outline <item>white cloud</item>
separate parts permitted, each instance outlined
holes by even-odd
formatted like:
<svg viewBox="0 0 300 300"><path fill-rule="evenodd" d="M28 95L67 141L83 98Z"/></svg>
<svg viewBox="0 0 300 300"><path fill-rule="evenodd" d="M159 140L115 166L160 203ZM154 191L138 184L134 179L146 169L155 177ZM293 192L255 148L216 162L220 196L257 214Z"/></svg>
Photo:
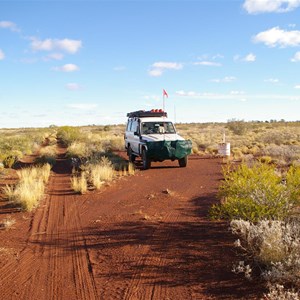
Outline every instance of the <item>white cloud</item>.
<svg viewBox="0 0 300 300"><path fill-rule="evenodd" d="M294 87L296 89L300 89L300 84L299 84Z"/></svg>
<svg viewBox="0 0 300 300"><path fill-rule="evenodd" d="M52 51L56 50L63 51L73 54L77 52L82 46L82 42L81 40L61 39L63 40L55 39L50 39L40 40L34 37L31 38L31 48L36 51Z"/></svg>
<svg viewBox="0 0 300 300"><path fill-rule="evenodd" d="M256 57L253 53L249 53L244 59L244 61L248 62L252 62L256 61Z"/></svg>
<svg viewBox="0 0 300 300"><path fill-rule="evenodd" d="M69 108L81 110L91 110L97 108L98 106L97 104L89 103L73 103L75 104L70 104L66 106Z"/></svg>
<svg viewBox="0 0 300 300"><path fill-rule="evenodd" d="M54 67L53 70L55 71L70 72L78 71L79 69L79 67L77 65L73 64L66 64L60 67Z"/></svg>
<svg viewBox="0 0 300 300"><path fill-rule="evenodd" d="M270 13L274 12L279 13L291 11L295 9L300 6L300 0L246 0L243 5L244 9L250 14L266 13Z"/></svg>
<svg viewBox="0 0 300 300"><path fill-rule="evenodd" d="M2 60L6 57L5 56L4 52L0 49L0 60Z"/></svg>
<svg viewBox="0 0 300 300"><path fill-rule="evenodd" d="M149 75L153 77L158 77L162 75L166 70L179 70L183 68L183 65L179 63L173 62L155 62L155 63L151 65L151 69L148 72Z"/></svg>
<svg viewBox="0 0 300 300"><path fill-rule="evenodd" d="M235 81L237 78L233 76L227 76L221 79L213 79L210 81L217 83L227 83Z"/></svg>
<svg viewBox="0 0 300 300"><path fill-rule="evenodd" d="M294 31L287 31L283 30L278 27L274 27L270 29L269 30L258 33L253 39L254 42L261 42L270 47L275 47L277 46L282 47L295 46L299 46L300 44L300 31L292 30Z"/></svg>
<svg viewBox="0 0 300 300"><path fill-rule="evenodd" d="M252 53L251 53L247 54L247 55L243 57L239 55L236 55L233 57L234 61L239 62L252 62L256 61L256 55Z"/></svg>
<svg viewBox="0 0 300 300"><path fill-rule="evenodd" d="M20 30L15 23L8 21L0 21L0 28L6 29L10 29L12 31L16 32L20 32Z"/></svg>
<svg viewBox="0 0 300 300"><path fill-rule="evenodd" d="M279 79L275 78L268 78L270 79L265 79L264 82L275 84L279 83Z"/></svg>
<svg viewBox="0 0 300 300"><path fill-rule="evenodd" d="M220 63L215 62L211 61L202 61L198 62L195 62L194 65L210 66L219 67L223 65Z"/></svg>
<svg viewBox="0 0 300 300"><path fill-rule="evenodd" d="M164 69L170 69L177 70L182 69L182 64L174 62L157 62L152 65L153 68Z"/></svg>
<svg viewBox="0 0 300 300"><path fill-rule="evenodd" d="M296 52L294 56L291 60L291 62L299 62L300 60L300 51Z"/></svg>
<svg viewBox="0 0 300 300"><path fill-rule="evenodd" d="M79 84L75 83L67 83L65 87L69 90L75 91L76 90L80 90L81 88L81 86Z"/></svg>

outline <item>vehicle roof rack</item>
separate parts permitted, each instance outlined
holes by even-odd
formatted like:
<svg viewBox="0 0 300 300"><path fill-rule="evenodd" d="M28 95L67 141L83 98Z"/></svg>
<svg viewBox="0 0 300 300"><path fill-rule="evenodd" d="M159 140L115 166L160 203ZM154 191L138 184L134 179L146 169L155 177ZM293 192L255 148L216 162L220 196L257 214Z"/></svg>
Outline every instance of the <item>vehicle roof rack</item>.
<svg viewBox="0 0 300 300"><path fill-rule="evenodd" d="M128 118L139 117L167 117L167 112L166 112L161 109L153 109L149 111L141 110L128 113L127 112L127 116Z"/></svg>

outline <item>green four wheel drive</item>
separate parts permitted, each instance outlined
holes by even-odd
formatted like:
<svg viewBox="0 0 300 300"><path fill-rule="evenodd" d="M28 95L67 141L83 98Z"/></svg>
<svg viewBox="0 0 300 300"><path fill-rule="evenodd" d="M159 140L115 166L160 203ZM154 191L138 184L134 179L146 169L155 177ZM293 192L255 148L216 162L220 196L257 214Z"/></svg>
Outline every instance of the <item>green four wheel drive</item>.
<svg viewBox="0 0 300 300"><path fill-rule="evenodd" d="M149 111L136 111L127 114L128 120L125 135L125 146L130 161L134 162L136 157L141 157L143 162L143 169L150 169L152 161L177 160L180 167L187 167L188 155L191 154L192 142L183 138L177 133L173 123L167 118L167 113L161 110L153 110Z"/></svg>

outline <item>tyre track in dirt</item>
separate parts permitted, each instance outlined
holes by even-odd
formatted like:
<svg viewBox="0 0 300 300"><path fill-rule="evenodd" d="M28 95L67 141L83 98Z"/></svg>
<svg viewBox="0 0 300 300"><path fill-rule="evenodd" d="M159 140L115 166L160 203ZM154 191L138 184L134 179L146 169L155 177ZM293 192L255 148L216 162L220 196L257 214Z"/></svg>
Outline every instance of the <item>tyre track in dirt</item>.
<svg viewBox="0 0 300 300"><path fill-rule="evenodd" d="M232 273L231 269L236 257L232 246L234 239L228 232L228 225L224 222L211 222L208 217L208 209L217 201L215 197L221 176L221 160L192 157L188 168L178 168L176 163L169 162L153 164L153 168L146 171L140 171L137 175L123 179L99 192L91 194L80 212L87 241L87 248L90 254L94 276L100 299L132 300L139 299L179 299L257 299L255 283L250 284Z"/></svg>
<svg viewBox="0 0 300 300"><path fill-rule="evenodd" d="M150 299L155 300L210 299L259 299L262 294L262 288L255 282L249 282L231 272L232 264L237 258L232 246L233 238L228 231L228 224L224 222L211 222L207 216L208 210L216 200L215 196L221 176L221 160L213 159L202 159L193 155L187 168L179 168L175 162L154 163L150 170L137 172L136 176L124 177L98 191L90 191L85 195L75 195L70 188L70 169L64 159L65 149L58 147L59 156L48 186L48 195L34 214L26 244L17 259L9 261L0 268L0 294L3 299L36 299L131 300Z"/></svg>
<svg viewBox="0 0 300 300"><path fill-rule="evenodd" d="M5 266L0 271L1 293L5 299L84 299L88 300L93 299L98 299L94 280L90 265L89 256L86 248L80 217L78 211L78 200L80 203L80 197L78 197L70 190L70 177L71 171L63 157L64 156L63 149L59 148L60 154L52 174L48 187L48 195L42 202L40 206L35 212L27 245L20 255L19 260Z"/></svg>
<svg viewBox="0 0 300 300"><path fill-rule="evenodd" d="M168 264L168 259L162 255L153 255L153 251L155 251L152 246L148 246L146 251L140 251L137 253L135 253L136 257L141 257L141 258L136 265L136 270L132 276L130 283L125 291L124 295L122 295L122 299L126 300L137 299L168 299L168 290L161 285L156 285L154 279L148 279L147 282L148 288L144 288L144 280L147 276L147 272L144 272L143 267L146 266L154 266L158 269L164 269ZM151 234L150 239L155 240L161 240L162 242L161 247L167 247L169 241L172 235L173 231L165 231L164 226L165 223L174 223L178 222L179 214L173 211L167 215L154 230L152 236ZM189 289L182 288L180 297L183 297L183 299L191 299L191 294Z"/></svg>

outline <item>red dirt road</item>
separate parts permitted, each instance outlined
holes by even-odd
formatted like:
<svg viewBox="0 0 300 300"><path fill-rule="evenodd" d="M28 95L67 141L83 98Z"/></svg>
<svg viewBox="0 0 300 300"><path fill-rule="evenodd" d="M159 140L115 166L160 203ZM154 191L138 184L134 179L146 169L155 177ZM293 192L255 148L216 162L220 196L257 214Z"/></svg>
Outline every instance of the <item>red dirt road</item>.
<svg viewBox="0 0 300 300"><path fill-rule="evenodd" d="M90 191L84 195L75 195L70 187L70 170L63 156L64 149L59 148L60 154L49 183L47 195L33 214L12 211L17 223L13 229L0 231L0 299L87 299L158 299L260 299L263 293L262 284L254 281L250 282L231 272L233 262L238 259L232 245L234 238L230 235L227 223L210 221L207 216L208 208L216 201L215 196L221 176L221 159L204 159L191 155L188 168L179 168L175 162L154 163L150 170L137 172L135 176L120 178L100 191ZM3 217L7 212L2 205L0 212Z"/></svg>

